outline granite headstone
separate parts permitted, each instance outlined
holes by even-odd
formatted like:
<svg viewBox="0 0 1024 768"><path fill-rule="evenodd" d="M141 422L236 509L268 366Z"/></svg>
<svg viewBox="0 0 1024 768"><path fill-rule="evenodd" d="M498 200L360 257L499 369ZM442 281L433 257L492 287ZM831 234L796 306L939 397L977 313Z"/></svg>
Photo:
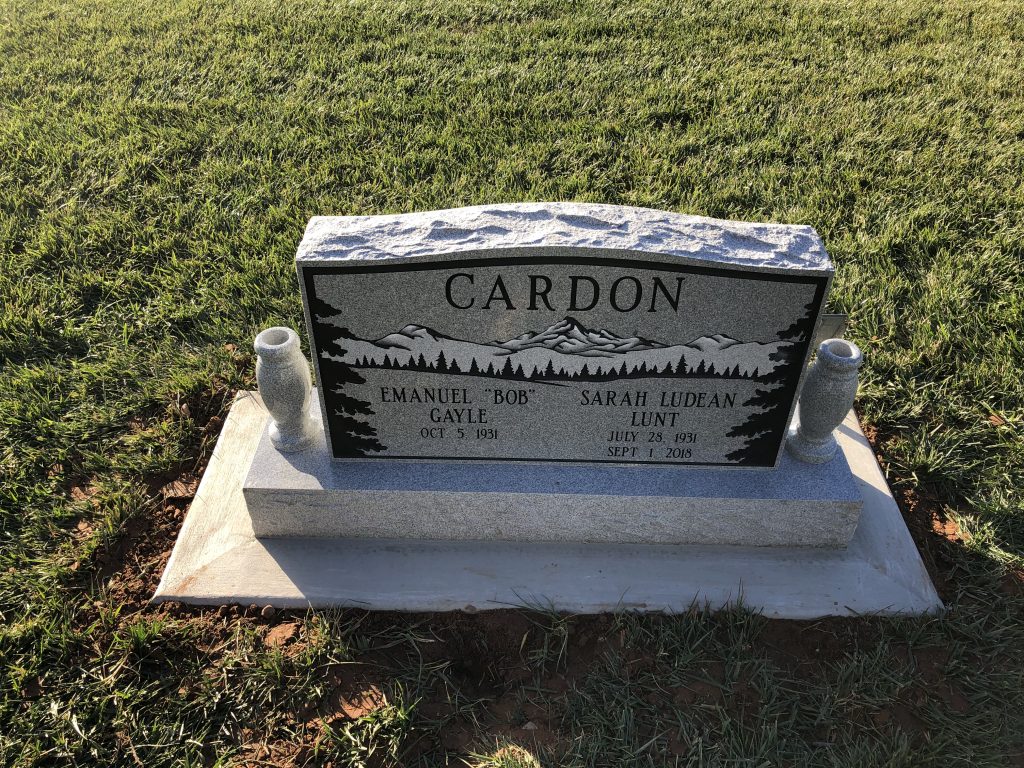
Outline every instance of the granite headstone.
<svg viewBox="0 0 1024 768"><path fill-rule="evenodd" d="M288 327L267 327L256 338L258 392L238 393L154 599L218 604L256 602L280 607L347 606L386 610L473 610L531 604L563 611L668 610L743 604L772 616L803 618L839 614L925 612L942 608L853 410L860 353L842 334L842 317L821 315L833 269L819 238L809 227L720 221L618 206L536 203L385 216L312 219L296 256L318 384L313 392L300 334Z"/></svg>
<svg viewBox="0 0 1024 768"><path fill-rule="evenodd" d="M729 222L619 206L559 203L500 205L405 215L313 218L297 255L328 443L335 459L481 461L692 465L748 468L776 466L833 270L820 240L810 227Z"/></svg>
<svg viewBox="0 0 1024 768"><path fill-rule="evenodd" d="M814 468L782 450L833 270L821 241L811 227L722 221L637 208L569 203L530 203L386 216L313 218L298 249L297 262L318 386L312 406L299 386L291 398L277 391L277 382L301 379L294 363L265 382L286 423L271 424L255 453L243 490L256 536L287 536L487 540L843 546L853 533L862 503L843 456ZM255 342L271 358L293 360L300 340L292 331L267 329ZM308 424L296 421L287 401L308 413Z"/></svg>

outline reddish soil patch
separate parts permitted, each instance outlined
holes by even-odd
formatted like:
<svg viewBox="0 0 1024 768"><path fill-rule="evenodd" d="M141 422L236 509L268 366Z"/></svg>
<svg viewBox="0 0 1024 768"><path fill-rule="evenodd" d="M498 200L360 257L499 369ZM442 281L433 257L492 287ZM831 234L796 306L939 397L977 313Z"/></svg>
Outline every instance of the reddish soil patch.
<svg viewBox="0 0 1024 768"><path fill-rule="evenodd" d="M265 645L270 648L281 648L298 637L300 626L299 622L290 622L271 627L264 638Z"/></svg>
<svg viewBox="0 0 1024 768"><path fill-rule="evenodd" d="M72 501L78 502L87 501L93 498L98 491L95 479L93 478L80 485L72 485L69 490L69 495Z"/></svg>
<svg viewBox="0 0 1024 768"><path fill-rule="evenodd" d="M200 480L190 473L185 473L165 485L161 489L161 494L165 502L189 501L194 497Z"/></svg>
<svg viewBox="0 0 1024 768"><path fill-rule="evenodd" d="M842 660L853 650L870 646L876 642L878 634L877 628L872 620L859 620L844 618L829 618L813 621L775 620L767 621L758 639L771 659L780 667L788 669L798 676L811 676L824 665L830 665Z"/></svg>
<svg viewBox="0 0 1024 768"><path fill-rule="evenodd" d="M335 706L335 711L340 715L348 719L354 720L367 715L387 705L386 698L377 685L360 683L350 680L348 684L337 689L332 700Z"/></svg>
<svg viewBox="0 0 1024 768"><path fill-rule="evenodd" d="M1011 569L1002 579L1000 585L1001 590L1009 596L1018 597L1024 596L1024 571L1016 569Z"/></svg>

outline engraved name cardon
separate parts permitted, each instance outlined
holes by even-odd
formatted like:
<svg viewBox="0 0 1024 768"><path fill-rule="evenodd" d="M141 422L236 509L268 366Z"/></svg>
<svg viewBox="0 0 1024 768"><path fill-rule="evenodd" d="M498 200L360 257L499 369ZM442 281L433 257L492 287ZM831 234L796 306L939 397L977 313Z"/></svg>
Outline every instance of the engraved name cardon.
<svg viewBox="0 0 1024 768"><path fill-rule="evenodd" d="M629 275L620 277L603 287L597 279L583 275L569 275L568 279L557 284L551 277L539 274L529 274L518 280L508 280L512 293L501 273L486 282L478 282L474 273L458 272L449 276L445 283L445 299L452 308L462 310L479 309L483 310L498 309L513 311L517 309L580 312L594 310L602 300L615 312L626 313L641 310L653 313L665 308L678 313L684 277L675 275L672 287L656 275L645 280Z"/></svg>
<svg viewBox="0 0 1024 768"><path fill-rule="evenodd" d="M807 228L729 229L728 223L606 206L533 204L404 216L325 219L311 222L298 259L322 413L331 452L336 459L648 464L688 466L771 467L778 459L832 270L826 259L800 257L793 238L805 238L809 254L817 241ZM416 237L433 238L438 252L432 254Z"/></svg>

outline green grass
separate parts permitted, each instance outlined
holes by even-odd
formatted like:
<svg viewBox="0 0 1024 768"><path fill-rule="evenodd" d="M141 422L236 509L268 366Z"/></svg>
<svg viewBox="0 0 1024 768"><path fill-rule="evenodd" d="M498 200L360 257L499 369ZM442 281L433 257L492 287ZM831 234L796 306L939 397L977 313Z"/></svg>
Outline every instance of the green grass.
<svg viewBox="0 0 1024 768"><path fill-rule="evenodd" d="M1024 20L1017 0L855 2L719 0L675 3L550 0L371 2L0 2L0 763L13 765L448 764L459 765L1020 766L1024 675ZM263 326L302 323L292 257L310 215L396 212L504 201L563 199L642 205L710 216L813 224L838 265L831 308L851 315L851 336L868 357L859 402L890 477L944 581L950 612L940 619L839 621L797 627L744 613L578 619L532 613L493 617L369 616L355 612L277 616L270 622L229 612L145 609L181 506L161 504L160 484L204 464L233 389L253 385L251 338ZM960 542L927 531L932 512L960 526ZM293 621L295 638L282 648L268 647L262 635ZM372 691L374 703L345 715L344 693Z"/></svg>

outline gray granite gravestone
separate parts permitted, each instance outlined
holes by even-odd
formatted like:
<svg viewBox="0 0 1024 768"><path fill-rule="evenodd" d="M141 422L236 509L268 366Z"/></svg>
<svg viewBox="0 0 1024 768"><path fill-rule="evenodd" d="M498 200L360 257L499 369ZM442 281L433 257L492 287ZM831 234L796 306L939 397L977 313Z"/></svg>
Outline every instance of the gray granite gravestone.
<svg viewBox="0 0 1024 768"><path fill-rule="evenodd" d="M852 534L861 503L844 460L810 470L781 450L833 270L818 235L809 227L719 221L636 208L564 203L503 205L394 216L313 218L296 256L317 377L319 443L311 451L284 455L265 439L244 488L257 536L378 536L388 534L424 538L843 546Z"/></svg>
<svg viewBox="0 0 1024 768"><path fill-rule="evenodd" d="M425 215L313 219L297 255L329 443L334 459L415 459L775 467L832 269L821 243L811 228L714 222L636 209L566 204L465 209Z"/></svg>
<svg viewBox="0 0 1024 768"><path fill-rule="evenodd" d="M821 315L833 269L820 240L809 227L729 222L616 206L532 202L393 216L314 218L296 256L317 383L314 391L297 332L273 327L257 336L259 392L238 393L157 590L154 600L409 610L471 610L529 604L567 611L647 610L686 611L695 603L721 607L741 601L769 616L803 618L839 614L931 612L942 608L851 405L861 356L855 345L840 338L842 319Z"/></svg>

